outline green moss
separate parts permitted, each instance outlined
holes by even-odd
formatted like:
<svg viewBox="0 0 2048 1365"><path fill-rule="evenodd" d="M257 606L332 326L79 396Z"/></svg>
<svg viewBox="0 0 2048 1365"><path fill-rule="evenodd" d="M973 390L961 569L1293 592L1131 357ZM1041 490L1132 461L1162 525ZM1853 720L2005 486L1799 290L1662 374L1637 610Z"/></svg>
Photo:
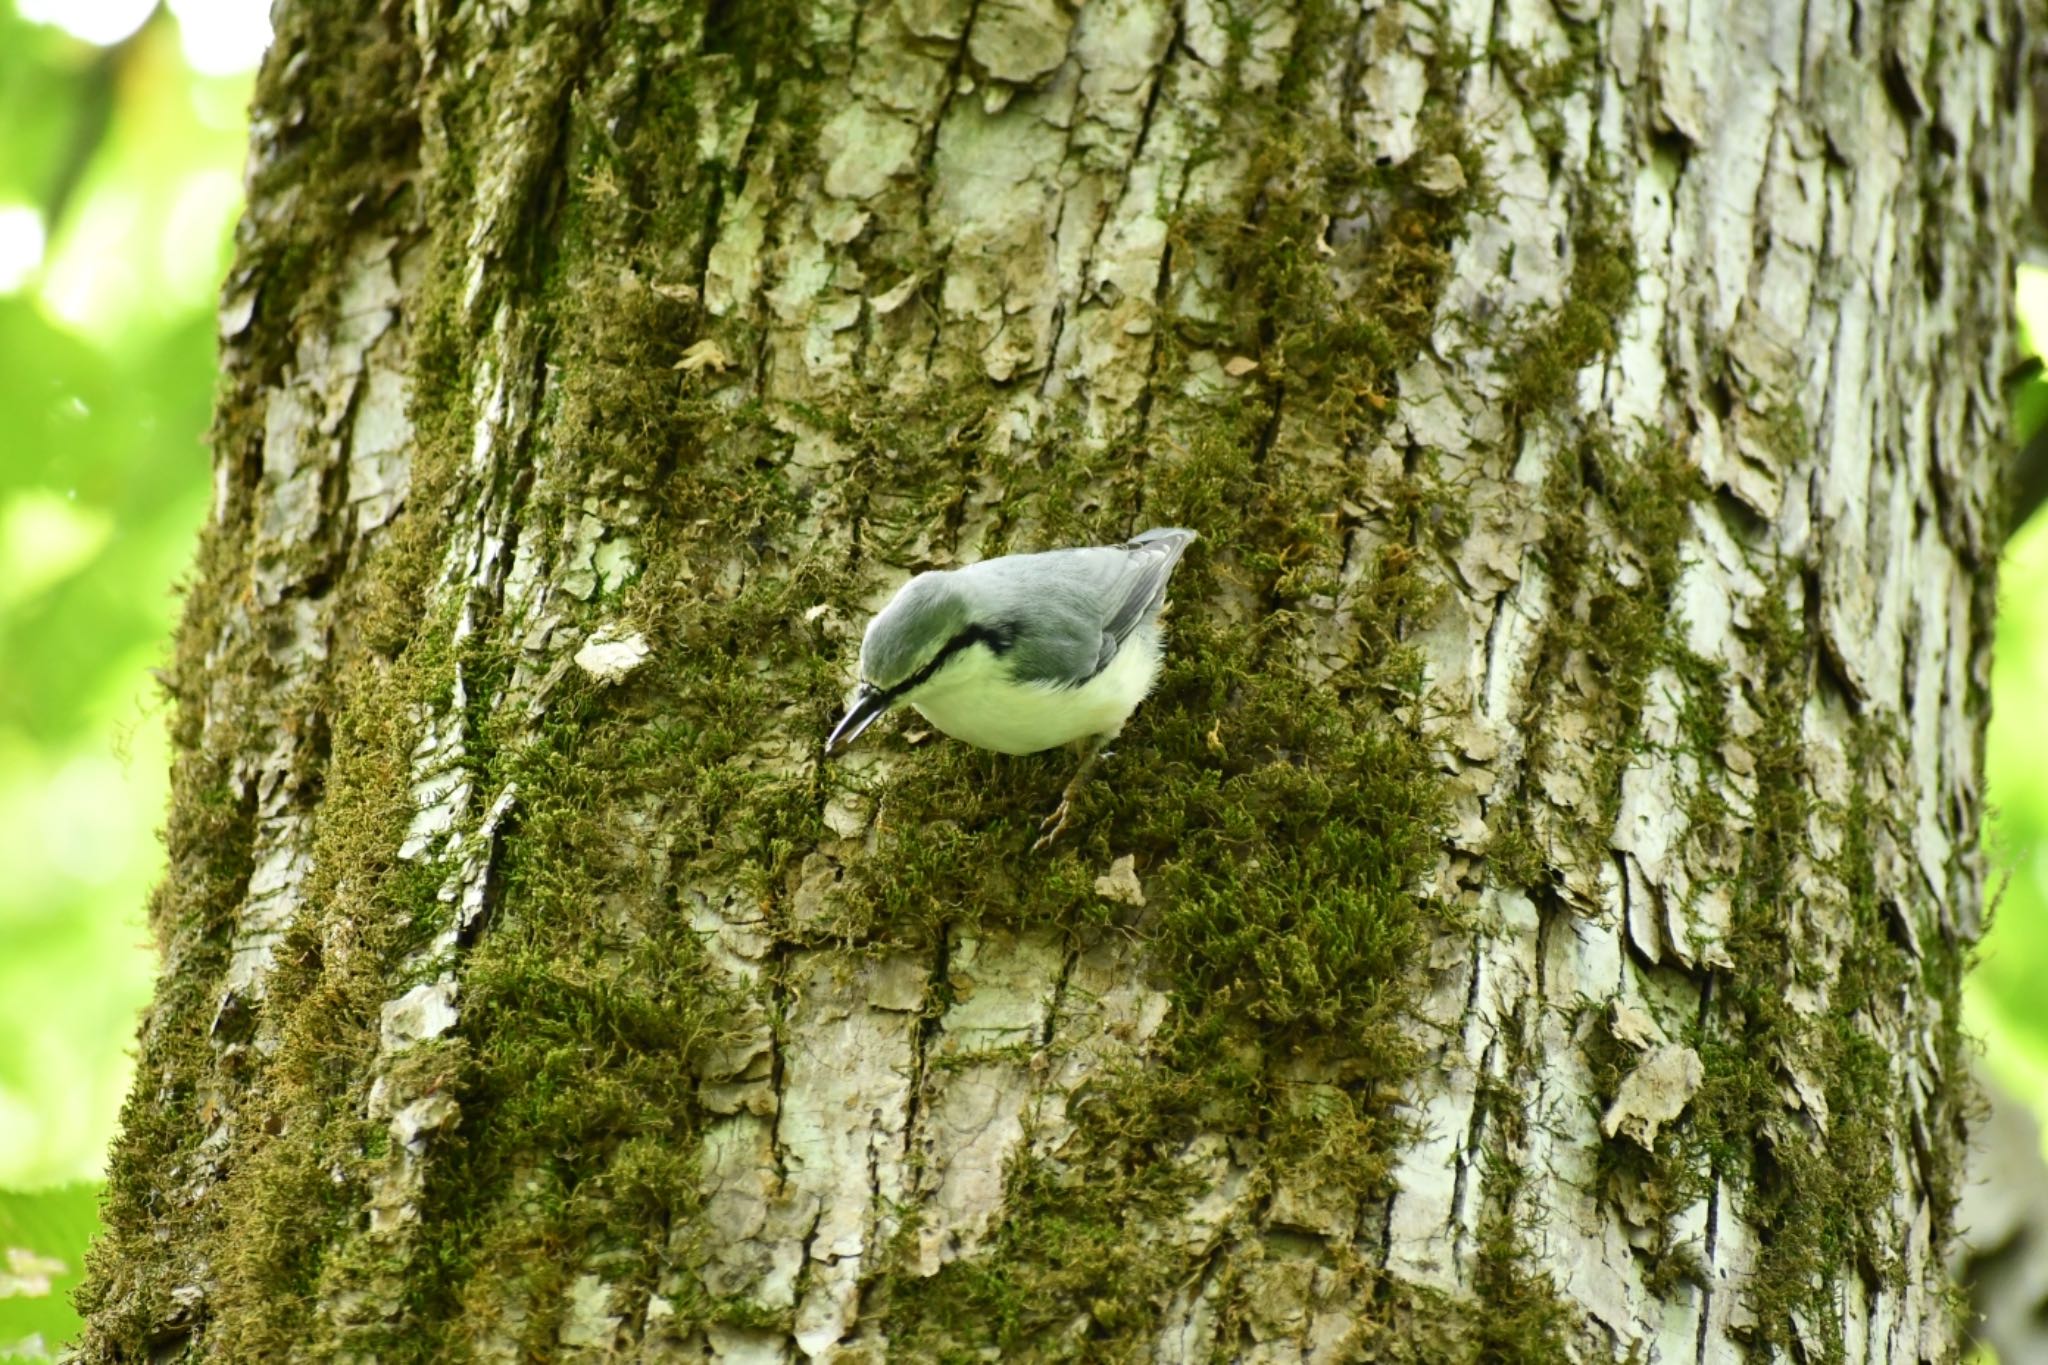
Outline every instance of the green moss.
<svg viewBox="0 0 2048 1365"><path fill-rule="evenodd" d="M1948 1075L1963 1075L1954 1017L1961 968L1953 945L1934 935L1918 963L1892 925L1897 916L1919 916L1907 890L1880 887L1877 840L1908 843L1911 817L1885 799L1900 747L1882 719L1852 717L1846 803L1826 803L1810 786L1806 715L1816 699L1815 642L1792 603L1807 590L1786 566L1771 574L1743 632L1762 684L1740 688L1757 727L1739 741L1754 759L1755 796L1739 811L1702 781L1688 797L1688 817L1703 841L1730 827L1748 829L1738 846L1712 850L1728 871L1718 888L1732 900L1728 971L1716 974L1709 1010L1692 1031L1706 1077L1692 1110L1661 1161L1630 1154L1661 1210L1675 1211L1725 1180L1742 1194L1737 1214L1758 1231L1757 1261L1745 1293L1758 1346L1795 1353L1793 1316L1799 1314L1830 1360L1840 1359L1840 1277L1847 1273L1895 1295L1906 1288L1891 1226L1896 1138L1912 1126L1913 1098L1902 1090L1888 1038L1907 1026L1898 1004L1917 990L1943 1003L1935 1026ZM1724 698L1736 684L1728 670L1681 655L1688 696L1681 710L1682 742L1707 772L1717 770L1731 733ZM1936 1098L1921 1159L1929 1189L1954 1190L1967 1096L1949 1091ZM1779 410L1763 424L1789 462L1803 456L1810 442L1799 415ZM1817 963L1810 947L1823 923L1839 923L1840 960ZM1800 1086L1817 1087L1826 1117L1785 1098L1795 1077ZM1952 1196L1937 1196L1935 1238L1947 1238ZM1829 856L1817 851L1813 830L1836 830L1840 846ZM1695 1249L1675 1246L1682 1274Z"/></svg>
<svg viewBox="0 0 2048 1365"><path fill-rule="evenodd" d="M1802 720L1809 693L1811 641L1787 609L1781 582L1753 633L1768 683L1752 701L1763 725L1748 743L1756 757L1757 795L1734 889L1734 915L1727 947L1736 967L1717 983L1715 1010L1700 1032L1705 1078L1687 1140L1694 1163L1738 1182L1746 1197L1741 1215L1759 1229L1759 1257L1746 1300L1757 1316L1756 1339L1778 1350L1793 1350L1792 1313L1801 1314L1840 1360L1837 1280L1845 1267L1894 1293L1904 1290L1903 1269L1887 1226L1894 1189L1892 1145L1912 1106L1874 1029L1918 972L1882 921L1871 838L1892 816L1871 799L1879 749L1869 722L1859 722L1847 808L1825 808L1807 786ZM1817 919L1840 914L1847 922L1842 958L1829 981L1803 948ZM1827 1121L1788 1109L1785 1082L1795 1075L1809 1077L1825 1095ZM1813 865L1809 831L1818 819L1841 830L1842 849L1820 866ZM1793 994L1800 987L1824 992L1818 1012L1797 1008Z"/></svg>
<svg viewBox="0 0 2048 1365"><path fill-rule="evenodd" d="M1472 1276L1475 1293L1490 1309L1473 1322L1463 1358L1477 1365L1512 1361L1522 1365L1568 1365L1580 1357L1571 1347L1579 1317L1548 1273L1531 1270L1532 1250L1542 1235L1540 1213L1532 1204L1531 1176L1521 1157L1528 1139L1528 1109L1525 1096L1507 1077L1486 1077L1476 1098L1481 1128L1481 1210L1476 1229ZM1518 1049L1511 1040L1508 1076L1526 1072L1531 1059L1512 1055ZM1502 1035L1507 1040L1527 1039L1532 1031L1520 1021Z"/></svg>
<svg viewBox="0 0 2048 1365"><path fill-rule="evenodd" d="M1710 1008L1685 1037L1701 1054L1706 1079L1690 1112L1648 1152L1626 1140L1607 1143L1601 1158L1601 1192L1652 1220L1645 1278L1655 1293L1707 1283L1701 1248L1676 1239L1674 1221L1725 1182L1740 1193L1737 1215L1759 1230L1758 1261L1743 1298L1757 1319L1756 1344L1790 1353L1795 1311L1826 1341L1840 1342L1836 1277L1845 1266L1896 1291L1900 1270L1885 1230L1893 1188L1892 1139L1906 1113L1877 1024L1916 970L1880 920L1869 837L1891 817L1861 793L1842 810L1822 809L1809 789L1800 718L1810 694L1811 640L1787 611L1782 581L1746 633L1769 683L1743 698L1763 727L1744 741L1757 765L1754 809L1733 811L1704 779L1683 796L1698 841L1746 824L1750 835L1695 862L1728 867L1724 881L1696 882L1694 894L1727 893L1735 906L1727 950L1736 967L1715 975ZM1649 681L1661 668L1678 677L1679 749L1705 772L1720 772L1730 732L1727 668L1690 653L1672 600L1688 518L1707 493L1679 443L1648 435L1629 442L1569 418L1582 370L1614 347L1613 325L1633 299L1634 252L1597 205L1582 203L1572 244L1571 286L1563 303L1510 346L1508 410L1517 430L1542 421L1564 437L1545 484L1542 557L1554 610L1536 652L1534 689L1551 706L1577 707L1590 726L1587 810L1533 817L1530 794L1509 793L1498 807L1489 870L1503 884L1542 887L1556 864L1605 860L1624 771L1648 747L1641 724ZM1487 1163L1488 1210L1479 1264L1483 1273L1515 1274L1515 1175L1508 1146ZM1840 887L1851 930L1844 958L1830 982L1802 964L1805 916L1835 911L1825 895L1807 911L1817 876ZM1601 1109L1637 1059L1601 1022L1582 1032ZM1785 1105L1792 1072L1820 1085L1829 1115L1826 1129ZM1796 458L1808 443L1798 414L1778 410L1758 427ZM1816 869L1808 833L1817 818L1844 830L1843 849ZM1868 744L1857 759L1853 791L1882 790ZM1532 774L1555 762L1548 735L1534 735L1524 768ZM1556 1318L1516 1325L1527 1359L1529 1330L1554 1343ZM1817 1015L1794 1008L1791 987L1821 987ZM1516 79L1554 84L1557 72L1522 72ZM1937 1160L1952 1163L1954 1121ZM1931 969L1952 991L1952 963Z"/></svg>
<svg viewBox="0 0 2048 1365"><path fill-rule="evenodd" d="M1510 419L1517 423L1570 410L1581 370L1615 349L1615 325L1633 303L1637 269L1633 245L1612 212L1593 196L1582 197L1572 218L1571 265L1566 292L1557 308L1520 334L1508 367L1508 388L1503 400Z"/></svg>
<svg viewBox="0 0 2048 1365"><path fill-rule="evenodd" d="M1703 778L1682 795L1703 866L1724 866L1722 878L1696 878L1693 895L1727 894L1734 909L1726 950L1735 966L1714 975L1709 1008L1684 1036L1701 1055L1705 1080L1689 1112L1648 1152L1626 1139L1608 1143L1601 1154L1601 1192L1651 1220L1645 1280L1659 1294L1707 1282L1700 1247L1676 1239L1674 1221L1726 1183L1742 1201L1724 1214L1758 1229L1757 1264L1743 1291L1758 1346L1792 1352L1794 1312L1839 1351L1837 1276L1846 1268L1896 1292L1902 1287L1886 1221L1894 1188L1892 1140L1908 1111L1877 1028L1918 970L1888 931L1874 882L1872 837L1893 815L1868 794L1883 789L1873 729L1861 721L1847 808L1827 808L1811 793L1801 719L1812 692L1811 639L1786 605L1789 585L1779 577L1743 631L1766 683L1741 697L1761 726L1741 741L1754 759L1756 798L1738 811ZM1672 601L1687 518L1706 492L1676 444L1651 440L1626 457L1610 436L1591 430L1568 442L1546 485L1543 560L1558 604L1537 652L1536 680L1554 705L1570 703L1557 680L1575 677L1592 723L1591 816L1563 823L1563 845L1551 846L1512 796L1488 858L1505 884L1542 885L1556 861L1605 858L1624 768L1646 749L1641 723L1647 681L1661 668L1678 677L1679 751L1707 774L1723 770L1733 676L1723 663L1691 654ZM1567 325L1524 351L1518 395L1556 403L1599 336ZM1602 1110L1637 1057L1599 1021L1581 1032ZM1841 911L1850 930L1831 980L1805 959L1810 923ZM1794 1072L1820 1087L1828 1124L1788 1108L1785 1095ZM1818 819L1843 831L1841 851L1817 865L1809 833ZM1794 416L1774 414L1771 425L1792 457L1804 446L1804 427ZM1814 989L1818 1012L1804 1012L1792 1002L1796 986ZM1928 967L1952 993L1955 967L1944 959ZM1548 743L1538 735L1526 768L1542 769ZM1950 1121L1939 1162L1953 1162L1955 1120ZM1620 269L1594 291L1622 287ZM1722 840L1720 831L1747 827L1740 841Z"/></svg>
<svg viewBox="0 0 2048 1365"><path fill-rule="evenodd" d="M250 200L281 216L257 230L244 223L229 292L243 279L255 285L256 320L243 343L259 348L245 368L272 381L289 362L294 320L325 313L336 303L346 261L331 249L409 215L411 206L403 203L423 140L410 92L419 77L417 49L386 7L359 0L355 3L284 7L252 98L260 120L248 189ZM245 434L237 397L224 394L215 431L216 446Z"/></svg>
<svg viewBox="0 0 2048 1365"><path fill-rule="evenodd" d="M1880 733L1867 720L1856 723L1848 804L1830 808L1811 792L1802 725L1811 690L1810 640L1786 605L1787 583L1772 583L1747 634L1766 684L1744 693L1761 726L1743 741L1754 759L1756 797L1738 812L1703 781L1688 796L1688 814L1699 841L1746 825L1723 881L1696 886L1696 896L1718 888L1730 896L1734 912L1724 949L1734 965L1714 974L1709 1007L1684 1035L1702 1057L1704 1080L1689 1112L1648 1151L1621 1139L1602 1149L1601 1190L1651 1218L1646 1280L1657 1293L1708 1283L1698 1246L1676 1240L1673 1220L1726 1185L1741 1202L1722 1211L1757 1230L1757 1260L1742 1289L1757 1346L1795 1354L1793 1315L1799 1315L1831 1361L1841 1358L1839 1277L1846 1272L1895 1294L1906 1288L1889 1221L1895 1184L1893 1144L1912 1110L1878 1031L1922 975L1935 997L1953 1000L1959 973L1952 955L1939 949L1922 968L1891 933L1876 883L1875 832L1890 827L1895 815L1870 793L1883 790ZM1728 731L1723 707L1710 700L1732 684L1726 671L1677 650L1675 621L1668 644L1691 694L1682 710L1683 742L1707 772L1717 770ZM1637 1055L1611 1036L1603 1019L1582 1034L1595 1081L1595 1105L1604 1108ZM1960 1100L1943 1100L1930 1167L1953 1176L1961 1129ZM1840 960L1830 969L1811 960L1808 946L1818 920L1839 915L1846 921ZM1825 1118L1788 1104L1794 1077L1818 1090ZM1817 822L1841 831L1840 851L1817 860L1810 835Z"/></svg>
<svg viewBox="0 0 2048 1365"><path fill-rule="evenodd" d="M894 1346L914 1359L976 1360L986 1348L1042 1360L1127 1359L1141 1353L1154 1328L1154 1302L1167 1295L1181 1271L1177 1261L1133 1233L1141 1225L1172 1220L1202 1188L1198 1177L1174 1161L1174 1141L1190 1134L1200 1083L1181 1072L1142 1067L1080 1094L1072 1115L1094 1133L1121 1137L1113 1147L1097 1141L1082 1159L1055 1162L1026 1155L1013 1164L1005 1184L1005 1216L976 1256L951 1262L935 1276L899 1275L886 1279L877 1301L888 1312ZM907 1259L914 1244L915 1224L905 1227L896 1255Z"/></svg>
<svg viewBox="0 0 2048 1365"><path fill-rule="evenodd" d="M1570 23L1563 30L1569 49L1561 55L1541 59L1510 43L1496 41L1487 49L1489 59L1521 97L1520 107L1536 143L1556 164L1567 146L1570 134L1562 109L1570 101L1585 96L1594 85L1603 58L1601 33L1595 23Z"/></svg>
<svg viewBox="0 0 2048 1365"><path fill-rule="evenodd" d="M1417 894L1442 845L1446 792L1418 728L1426 704L1420 660L1406 641L1436 601L1423 550L1456 530L1431 515L1452 500L1423 460L1394 486L1360 487L1358 466L1309 452L1368 449L1386 421L1398 373L1427 342L1449 252L1474 195L1434 199L1409 181L1430 155L1456 155L1476 183L1479 166L1450 124L1429 123L1430 146L1403 169L1375 168L1312 128L1255 104L1217 133L1219 144L1251 149L1253 202L1182 215L1170 225L1176 270L1208 281L1199 315L1168 314L1156 390L1172 394L1199 352L1256 358L1259 376L1238 393L1153 406L1141 461L1116 446L1096 458L1064 454L1039 480L1012 470L1008 492L1055 541L1112 537L1140 504L1144 522L1197 526L1205 538L1175 579L1178 602L1213 602L1236 593L1258 604L1247 618L1176 612L1162 685L1121 742L1108 779L1091 785L1069 850L1018 883L990 871L1013 866L1067 775L1068 757L1000 761L951 745L923 751L882 789L884 857L849 871L847 929L910 923L926 936L1003 924L1055 925L1084 943L1107 915L1091 877L1115 855L1137 856L1152 909L1139 923L1174 1008L1147 1064L1103 1077L1078 1096L1059 1160L1022 1156L1009 1173L1005 1219L985 1248L927 1278L896 1272L883 1280L893 1339L927 1359L964 1359L983 1345L1053 1360L1143 1355L1169 1288L1191 1272L1143 1235L1198 1192L1179 1156L1198 1132L1258 1145L1258 1180L1333 1189L1358 1202L1387 1199L1393 1155L1412 1134L1399 1097L1422 1063L1408 1015L1424 944L1459 916ZM1378 1333L1379 1347L1425 1360L1445 1340L1470 1341L1470 1360L1498 1359L1511 1342L1552 1341L1567 1312L1555 1293L1519 1269L1524 1247L1504 1234L1489 1240L1484 1334L1466 1333L1471 1307L1415 1298L1400 1340ZM1305 1050L1330 1058L1344 1083L1304 1090L1279 1081L1274 1061ZM1303 663L1333 599L1352 617L1327 676ZM1342 1296L1396 1294L1371 1267L1344 1262ZM1331 244L1330 222L1364 204L1377 231ZM1217 1274L1251 1273L1262 1252L1228 1250ZM1346 525L1364 502L1384 509L1356 541ZM1105 483L1117 491L1092 517L1072 512Z"/></svg>
<svg viewBox="0 0 2048 1365"><path fill-rule="evenodd" d="M1603 860L1621 799L1621 776L1646 746L1641 724L1649 679L1662 666L1697 679L1708 665L1689 654L1672 597L1680 571L1679 552L1692 506L1706 491L1682 446L1671 440L1652 439L1630 452L1605 431L1589 430L1567 448L1551 469L1544 488L1545 535L1539 551L1558 610L1547 613L1533 668L1534 687L1554 706L1571 707L1585 717L1593 759L1583 778L1594 803L1593 814L1570 823L1566 847L1545 847L1524 796L1506 802L1488 853L1495 877L1504 885L1537 886L1547 881L1547 865L1557 857ZM1548 730L1530 736L1524 772L1540 772L1551 759L1554 741Z"/></svg>

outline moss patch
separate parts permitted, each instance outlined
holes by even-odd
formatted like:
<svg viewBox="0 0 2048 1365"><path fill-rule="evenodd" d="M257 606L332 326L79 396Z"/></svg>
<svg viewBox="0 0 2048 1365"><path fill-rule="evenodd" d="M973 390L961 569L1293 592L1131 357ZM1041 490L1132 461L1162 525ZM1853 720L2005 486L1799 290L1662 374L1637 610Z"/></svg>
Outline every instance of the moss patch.
<svg viewBox="0 0 2048 1365"><path fill-rule="evenodd" d="M1430 155L1453 155L1478 176L1452 125L1429 123L1430 148L1403 169L1378 168L1264 97L1237 108L1216 141L1251 151L1252 198L1230 209L1184 214L1172 224L1172 273L1208 283L1197 314L1168 313L1143 451L1112 448L1099 458L1063 458L1036 481L1012 470L1008 489L1059 542L1116 538L1140 504L1144 523L1193 525L1205 537L1176 576L1177 602L1244 602L1239 613L1174 613L1165 676L1085 800L1073 847L1020 883L988 871L1013 865L1067 774L1068 756L1004 761L1000 784L991 758L953 745L922 751L883 791L887 857L848 877L851 924L889 924L907 913L935 935L950 925L1053 924L1084 940L1108 913L1092 892L1092 873L1123 853L1137 856L1154 912L1141 922L1174 1008L1145 1065L1099 1077L1071 1102L1078 1128L1055 1159L1023 1153L1010 1170L1005 1221L986 1248L927 1279L902 1271L882 1281L895 1339L937 1359L966 1359L983 1344L1054 1360L1142 1357L1169 1291L1200 1271L1146 1235L1198 1193L1183 1157L1196 1135L1220 1133L1256 1153L1257 1181L1325 1183L1355 1201L1386 1199L1392 1158L1409 1131L1398 1097L1421 1063L1407 1014L1424 943L1457 917L1418 895L1443 841L1446 793L1418 728L1424 701L1420 660L1405 642L1435 597L1419 551L1438 532L1424 510L1450 500L1426 466L1367 487L1360 458L1385 424L1397 373L1424 345L1468 199L1425 195L1410 179ZM1254 358L1258 375L1230 394L1171 400L1202 354ZM1261 1241L1244 1227L1230 1230L1207 1264L1224 1279L1260 1274ZM1280 1062L1305 1050L1334 1059L1343 1081L1304 1094L1281 1078ZM1443 1342L1462 1309L1441 1303L1408 1319L1415 1341ZM1319 654L1318 627L1338 603L1350 616L1335 658ZM1104 481L1131 487L1090 517L1069 512ZM1346 1261L1343 1293L1373 1294L1376 1272ZM1286 81L1302 81L1317 41L1310 26ZM1329 226L1349 214L1378 228L1348 239ZM1495 1286L1526 1298L1528 1283ZM1247 1326L1231 1321L1223 1349Z"/></svg>
<svg viewBox="0 0 2048 1365"><path fill-rule="evenodd" d="M1552 856L1560 852L1587 862L1604 860L1619 805L1621 774L1644 752L1641 725L1647 682L1661 665L1695 676L1702 666L1688 651L1671 600L1680 573L1679 550L1691 507L1706 491L1679 442L1659 438L1628 454L1611 434L1597 429L1583 432L1554 463L1544 488L1545 535L1540 553L1557 609L1547 613L1533 668L1534 684L1552 706L1572 707L1587 721L1593 763L1582 779L1593 800L1593 815L1569 824L1567 849L1547 848L1527 802L1540 799L1526 792L1501 804L1489 853L1496 877L1506 886L1546 885ZM1553 760L1554 740L1546 728L1530 734L1524 771L1533 775Z"/></svg>
<svg viewBox="0 0 2048 1365"><path fill-rule="evenodd" d="M1754 700L1763 728L1750 742L1757 759L1758 796L1738 873L1729 948L1736 968L1716 983L1715 1010L1700 1038L1707 1079L1696 1102L1693 1140L1710 1171L1741 1180L1747 1196L1742 1215L1760 1230L1757 1268L1747 1295L1760 1343L1793 1352L1793 1313L1805 1320L1829 1361L1842 1359L1837 1277L1847 1271L1895 1294L1906 1288L1888 1220L1897 1177L1892 1167L1895 1138L1910 1127L1911 1100L1878 1033L1901 1026L1896 1007L1920 971L1889 930L1878 894L1873 836L1882 829L1903 837L1892 813L1867 797L1882 783L1881 743L1870 722L1860 722L1851 756L1851 800L1846 808L1826 808L1808 787L1801 719L1811 694L1811 641L1783 604L1782 583L1755 635L1768 683ZM1836 919L1846 938L1832 977L1814 958L1823 923ZM1786 1100L1787 1081L1821 1086L1827 1117L1794 1111ZM1832 858L1817 859L1809 832L1818 820L1840 830L1841 848ZM1959 978L1952 961L1930 966L1951 993ZM1800 1009L1797 997L1810 990L1819 1009ZM1954 1134L1940 1139L1953 1163Z"/></svg>
<svg viewBox="0 0 2048 1365"><path fill-rule="evenodd" d="M1894 1294L1906 1288L1890 1222L1896 1136L1908 1128L1911 1106L1884 1038L1903 1028L1897 1002L1924 987L1933 999L1954 1001L1960 972L1954 949L1939 944L1916 964L1893 924L1915 908L1886 906L1878 888L1875 839L1907 839L1900 814L1870 793L1888 790L1885 732L1870 719L1852 722L1848 803L1831 805L1815 795L1804 723L1816 695L1813 639L1787 604L1796 587L1783 569L1770 579L1742 634L1762 682L1755 687L1684 647L1682 621L1667 611L1686 506L1704 493L1677 453L1655 451L1619 482L1596 466L1585 484L1610 483L1611 530L1602 536L1649 591L1634 605L1617 600L1614 572L1579 557L1585 522L1553 512L1553 562L1580 614L1545 644L1582 653L1606 682L1620 741L1599 775L1599 823L1578 833L1591 850L1612 824L1620 765L1639 749L1643 682L1654 667L1670 667L1681 681L1679 750L1707 774L1724 771L1735 702L1754 719L1738 739L1753 761L1755 798L1731 802L1721 786L1697 779L1684 795L1695 869L1724 869L1696 879L1693 895L1726 894L1733 908L1725 949L1733 967L1712 971L1706 1008L1682 1036L1701 1056L1705 1079L1688 1113L1660 1137L1655 1153L1622 1139L1602 1148L1602 1193L1647 1220L1655 1239L1645 1253L1648 1285L1660 1294L1709 1283L1700 1246L1677 1239L1673 1220L1727 1185L1742 1201L1718 1216L1743 1220L1758 1238L1754 1269L1742 1287L1757 1346L1797 1356L1818 1341L1824 1361L1842 1359L1840 1279L1845 1272ZM1601 1109L1638 1058L1600 1020L1581 1032ZM1952 1178L1961 1129L1960 1100L1942 1100L1926 1165ZM1814 829L1836 830L1840 846L1830 855L1817 850ZM1836 943L1840 958L1829 962L1822 940ZM1818 1103L1790 1100L1805 1089Z"/></svg>

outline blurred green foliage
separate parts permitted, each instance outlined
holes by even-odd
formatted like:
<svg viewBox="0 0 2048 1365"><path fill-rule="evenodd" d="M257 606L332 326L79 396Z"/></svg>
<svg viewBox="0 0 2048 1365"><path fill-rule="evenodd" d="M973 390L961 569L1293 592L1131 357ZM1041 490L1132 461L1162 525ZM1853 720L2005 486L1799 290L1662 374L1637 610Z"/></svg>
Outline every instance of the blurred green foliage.
<svg viewBox="0 0 2048 1365"><path fill-rule="evenodd" d="M2014 1093L2027 1098L2048 1125L2048 959L2048 508L2043 508L2008 541L2001 563L1997 636L1992 688L1993 711L1986 751L1986 775L1991 811L1988 841L1992 858L1991 923L1970 981L1967 1003L1972 1030L1984 1038L1986 1066ZM2022 351L2037 356L2048 339L2048 270L2027 266L2020 271L2018 297ZM2016 421L2022 441L2048 420L2048 379L2031 379L2015 397Z"/></svg>
<svg viewBox="0 0 2048 1365"><path fill-rule="evenodd" d="M83 1251L97 1230L98 1185L77 1183L37 1192L0 1191L0 1358L39 1358L61 1345L77 1326L68 1298L81 1277Z"/></svg>
<svg viewBox="0 0 2048 1365"><path fill-rule="evenodd" d="M155 965L142 907L163 862L156 835L168 787L162 703L151 677L176 614L175 588L208 503L209 463L203 443L213 384L213 305L239 200L249 76L201 77L183 59L180 25L160 12L127 38L103 47L27 19L0 0L0 692L0 1270L0 1358L27 1336L56 1347L73 1323L66 1294L93 1220L95 1181L129 1080L132 1039Z"/></svg>
<svg viewBox="0 0 2048 1365"><path fill-rule="evenodd" d="M208 463L202 443L212 386L214 296L238 199L248 75L202 76L184 60L172 16L159 12L130 37L103 48L27 19L0 0L0 704L0 1152L0 1359L26 1337L54 1348L75 1324L65 1299L94 1218L94 1180L129 1079L129 1045L154 965L141 907L162 863L154 832L164 804L168 755L150 669L163 655L181 573L208 500ZM1968 1000L1994 1072L2046 1111L2048 1104L2048 770L2048 518L2038 518L2011 543L2004 569L1988 768L1994 811L1991 840L2003 894ZM2048 337L2048 271L2023 277L2020 306L2034 336ZM2017 399L2023 429L2048 418L2048 382L2033 381ZM25 254L23 231L47 228L48 250ZM186 0L179 12L191 23L207 0Z"/></svg>

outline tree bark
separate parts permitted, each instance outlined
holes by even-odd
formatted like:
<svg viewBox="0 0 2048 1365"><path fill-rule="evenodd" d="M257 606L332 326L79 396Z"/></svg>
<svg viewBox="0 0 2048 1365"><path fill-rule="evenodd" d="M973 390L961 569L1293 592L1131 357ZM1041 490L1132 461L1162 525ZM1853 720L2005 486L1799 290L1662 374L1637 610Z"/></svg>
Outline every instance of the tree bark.
<svg viewBox="0 0 2048 1365"><path fill-rule="evenodd" d="M2030 172L2018 4L1331 4L1321 0L832 0L281 4L256 104L248 212L223 302L215 503L168 684L178 702L169 873L152 910L164 954L85 1304L84 1360L1936 1360L1957 1329L1944 1270L1969 1103L1956 991L1983 889L1977 838L2013 246ZM1167 673L1051 856L1026 851L1068 760L1002 758L885 725L841 764L820 757L866 615L911 571L1012 551L1119 538L1159 523L1203 533L1177 578Z"/></svg>

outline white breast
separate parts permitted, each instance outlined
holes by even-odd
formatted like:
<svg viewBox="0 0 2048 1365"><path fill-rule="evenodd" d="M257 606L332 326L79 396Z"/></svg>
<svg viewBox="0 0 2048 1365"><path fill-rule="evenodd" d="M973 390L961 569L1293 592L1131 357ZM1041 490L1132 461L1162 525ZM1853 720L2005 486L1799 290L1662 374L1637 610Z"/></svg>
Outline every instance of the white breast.
<svg viewBox="0 0 2048 1365"><path fill-rule="evenodd" d="M1013 754L1032 753L1096 735L1115 735L1153 687L1160 669L1160 643L1157 630L1140 628L1125 643L1108 666L1082 686L1070 688L1012 682L1005 674L999 659L983 646L972 646L912 698L911 706L941 732L977 747Z"/></svg>

